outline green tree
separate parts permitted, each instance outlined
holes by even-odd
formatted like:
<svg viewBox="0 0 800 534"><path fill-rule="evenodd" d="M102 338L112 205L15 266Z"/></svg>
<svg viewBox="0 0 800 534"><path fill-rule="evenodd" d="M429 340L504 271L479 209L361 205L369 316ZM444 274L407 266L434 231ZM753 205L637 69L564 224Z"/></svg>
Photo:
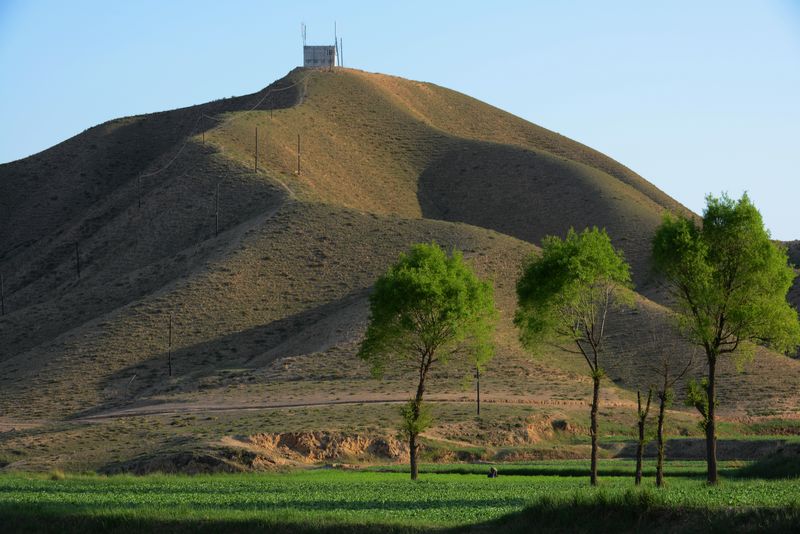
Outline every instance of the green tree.
<svg viewBox="0 0 800 534"><path fill-rule="evenodd" d="M436 244L419 244L413 246L408 254L401 254L400 258L376 283L370 298L370 318L366 334L359 351L359 356L369 364L374 376L381 378L388 367L412 370L417 378L416 396L403 408L403 432L409 441L411 479L418 478L417 454L419 446L418 437L431 421L430 414L422 402L431 366L457 360L463 364L465 373L473 372L476 365L480 368L491 359L494 350L492 340L497 313L494 304L492 285L479 279L464 262L460 252L455 251L449 256Z"/></svg>
<svg viewBox="0 0 800 534"><path fill-rule="evenodd" d="M717 483L717 474L715 418L716 406L716 367L720 357L735 353L748 357L753 354L755 344L762 344L783 352L791 350L800 343L800 328L796 311L785 301L795 273L788 265L786 251L772 242L759 213L746 194L736 201L724 194L720 199L709 195L701 223L683 216L666 215L653 240L653 254L655 269L663 274L675 299L681 328L687 339L701 347L706 355L708 374L701 384L695 384L690 392L691 401L703 414L707 448L708 483Z"/></svg>
<svg viewBox="0 0 800 534"><path fill-rule="evenodd" d="M515 318L522 343L532 351L550 342L565 351L581 355L589 366L593 383L593 397L591 409L591 485L597 484L598 417L600 381L604 375L601 359L609 356L605 346L608 312L616 306L627 304L631 301L629 268L620 251L615 250L605 230L593 228L577 233L571 228L564 240L553 236L546 237L543 241L541 256L531 255L523 268L523 273L517 284L518 308Z"/></svg>

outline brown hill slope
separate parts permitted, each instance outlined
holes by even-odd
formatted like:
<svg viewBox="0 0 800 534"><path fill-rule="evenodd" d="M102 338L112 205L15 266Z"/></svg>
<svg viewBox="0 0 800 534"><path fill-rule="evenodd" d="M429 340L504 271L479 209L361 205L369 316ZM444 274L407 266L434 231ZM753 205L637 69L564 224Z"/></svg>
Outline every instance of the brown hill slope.
<svg viewBox="0 0 800 534"><path fill-rule="evenodd" d="M585 399L588 391L580 364L555 352L534 363L525 359L510 321L514 306L513 286L521 260L543 236L589 225L605 226L632 262L638 287L646 295L656 295L649 278L648 242L663 209L683 208L626 168L588 148L457 93L426 84L348 70L296 71L259 93L180 110L120 120L96 127L41 154L0 167L3 189L0 267L6 278L7 314L0 319L0 410L15 417L63 417L155 402L250 402L257 398L304 399L407 394L407 383L396 377L378 386L353 355L366 318L366 295L373 281L400 252L414 242L433 240L463 249L481 274L495 280L502 320L498 334L498 360L485 379L497 399ZM798 364L768 353L743 378L746 388L736 388L731 365L721 386L725 408L753 413L796 411ZM649 381L647 355L631 354L610 368L610 375L627 389ZM631 338L643 334L642 316L619 317L619 329ZM444 373L439 393L463 396L461 377ZM173 316L172 377L166 375L168 317ZM626 399L629 393L611 387L608 399ZM216 193L218 184L220 234L215 236ZM259 167L254 167L256 126L259 130ZM301 173L296 175L298 134L301 142ZM75 242L82 267L79 280L75 268ZM643 298L643 305L666 311Z"/></svg>
<svg viewBox="0 0 800 534"><path fill-rule="evenodd" d="M536 243L547 233L564 234L569 227L595 225L608 228L617 245L625 250L634 267L634 275L640 285L649 279L649 238L664 209L683 210L680 205L618 163L586 147L465 96L428 84L346 70L292 74L309 76L304 104L273 116L268 112L253 112L210 134L212 142L243 165L252 165L254 129L259 126L266 140L266 157L261 160L270 172L281 174L300 197L378 213L394 213L405 216L435 218L476 224ZM297 134L301 136L301 176L295 178ZM514 200L511 210L503 203Z"/></svg>
<svg viewBox="0 0 800 534"><path fill-rule="evenodd" d="M299 87L284 79L256 94L173 111L116 120L91 129L35 156L1 166L0 225L0 261L5 283L7 319L21 333L17 336L7 330L0 354L13 354L153 291L201 263L200 259L188 260L178 270L165 268L164 262L185 249L187 257L197 254L193 249L215 232L214 210L216 185L220 183L220 228L223 232L258 214L274 208L287 193L276 184L252 179L250 171L213 152L211 148L195 142L192 136L216 121L209 118L231 110L248 109L266 99L279 109L298 103ZM56 320L38 308L57 305L63 310ZM77 277L76 254L80 263L80 282Z"/></svg>

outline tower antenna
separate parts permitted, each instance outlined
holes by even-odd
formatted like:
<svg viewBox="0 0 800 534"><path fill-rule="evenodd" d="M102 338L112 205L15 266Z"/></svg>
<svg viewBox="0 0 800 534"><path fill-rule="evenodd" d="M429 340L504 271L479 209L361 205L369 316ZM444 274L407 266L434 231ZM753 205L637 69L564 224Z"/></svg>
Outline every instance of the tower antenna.
<svg viewBox="0 0 800 534"><path fill-rule="evenodd" d="M335 59L335 63L334 61L335 66L341 66L339 59L339 46L337 34L337 24L335 20L334 22L334 37Z"/></svg>
<svg viewBox="0 0 800 534"><path fill-rule="evenodd" d="M306 30L306 26L304 22L301 22L301 37L304 48L306 45L306 36L307 32Z"/></svg>

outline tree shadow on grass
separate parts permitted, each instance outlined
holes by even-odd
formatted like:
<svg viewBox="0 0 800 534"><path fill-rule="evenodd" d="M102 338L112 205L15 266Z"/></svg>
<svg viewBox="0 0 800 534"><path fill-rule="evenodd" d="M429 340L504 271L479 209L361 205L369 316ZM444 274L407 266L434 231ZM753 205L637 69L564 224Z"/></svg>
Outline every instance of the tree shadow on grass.
<svg viewBox="0 0 800 534"><path fill-rule="evenodd" d="M590 463L588 459L555 462L539 461L520 463L455 463L447 464L427 463L420 465L420 473L424 475L487 475L492 464L499 469L500 476L535 476L589 478ZM598 473L601 478L609 477L634 478L635 464L633 460L627 459L600 460ZM669 459L665 465L665 477L672 478L706 479L705 463L697 462L687 465L675 465ZM408 473L408 466L385 465L368 468L369 471L382 472L399 472ZM645 478L654 478L656 473L656 463L649 459L644 463L642 472ZM736 467L723 467L718 470L722 476L734 476L742 468Z"/></svg>
<svg viewBox="0 0 800 534"><path fill-rule="evenodd" d="M731 470L730 476L739 478L773 480L776 479L800 479L800 444L794 443L785 443L780 449L749 464L737 469Z"/></svg>
<svg viewBox="0 0 800 534"><path fill-rule="evenodd" d="M546 498L520 512L460 531L500 531L506 534L529 532L606 532L610 533L631 532L729 533L734 532L774 533L797 532L800 527L800 508L729 508L669 507L651 502L652 494L645 492L630 492L616 498L608 498L599 494L581 502L562 501Z"/></svg>
<svg viewBox="0 0 800 534"><path fill-rule="evenodd" d="M0 519L4 532L84 533L101 532L123 533L146 532L173 533L265 532L330 533L412 533L433 531L450 533L473 532L502 532L506 533L529 532L705 532L792 532L800 528L800 508L750 508L734 509L672 508L654 504L648 493L631 492L621 497L612 498L599 494L586 499L561 500L544 498L521 511L491 521L450 528L371 522L368 514L358 519L350 520L321 516L310 517L295 511L271 511L268 517L241 519L164 519L139 516L134 511L124 516L101 516L91 512L53 508L47 509L34 505L0 504Z"/></svg>
<svg viewBox="0 0 800 534"><path fill-rule="evenodd" d="M131 516L127 517L114 516L106 517L91 514L59 513L42 513L32 506L24 507L0 506L0 522L5 533L57 533L74 534L109 533L121 534L138 533L186 533L197 534L230 532L235 533L326 533L390 534L426 532L428 528L374 523L350 523L334 520L305 520L300 517L281 518L279 514L270 518L237 520L219 519L179 519L173 520Z"/></svg>

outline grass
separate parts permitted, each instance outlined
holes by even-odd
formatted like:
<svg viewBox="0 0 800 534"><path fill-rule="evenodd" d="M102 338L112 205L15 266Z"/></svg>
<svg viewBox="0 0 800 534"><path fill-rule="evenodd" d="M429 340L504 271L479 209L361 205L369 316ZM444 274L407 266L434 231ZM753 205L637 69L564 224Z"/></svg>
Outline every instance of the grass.
<svg viewBox="0 0 800 534"><path fill-rule="evenodd" d="M700 514L713 524L728 522L733 514L758 512L761 520L777 521L782 526L800 524L800 482L793 480L725 479L718 487L708 487L697 475L698 465L669 463L669 487L657 491L649 487L634 492L629 471L625 476L604 470L600 488L589 487L585 476L571 475L574 463L552 463L548 465L529 465L525 475L508 475L502 467L499 479L489 480L484 474L435 472L425 471L418 482L409 481L406 473L319 470L257 475L107 477L71 475L60 481L40 476L0 475L0 517L9 525L17 525L20 530L36 526L52 531L68 531L109 529L123 531L161 524L176 532L203 529L250 529L258 526L287 529L367 531L385 527L392 531L411 531L430 527L463 529L478 525L503 525L520 530L526 517L543 516L543 525L584 528L599 524L606 530L649 521L656 522L666 514L683 521Z"/></svg>

